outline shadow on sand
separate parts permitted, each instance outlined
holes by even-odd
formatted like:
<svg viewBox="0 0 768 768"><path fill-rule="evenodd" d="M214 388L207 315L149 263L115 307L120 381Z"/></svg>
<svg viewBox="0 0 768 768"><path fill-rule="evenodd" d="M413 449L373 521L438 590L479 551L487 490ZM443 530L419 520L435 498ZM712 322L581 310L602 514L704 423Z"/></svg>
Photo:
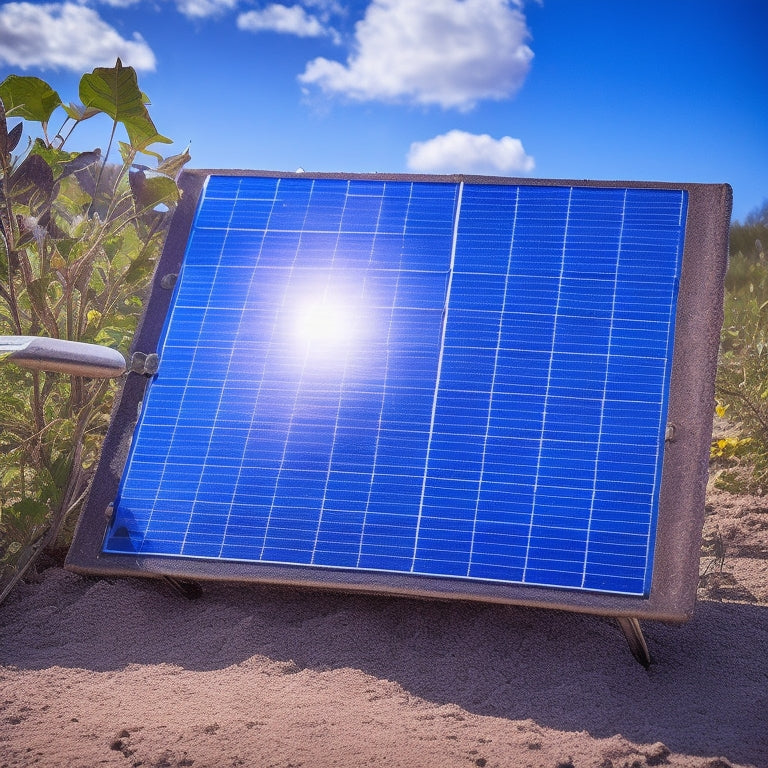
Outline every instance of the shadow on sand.
<svg viewBox="0 0 768 768"><path fill-rule="evenodd" d="M440 602L239 585L207 585L199 601L185 601L156 581L94 580L51 568L38 585L23 585L0 609L0 664L21 669L41 669L57 666L103 671L122 669L131 664L169 664L200 671L226 668L257 655L320 672L348 667L399 684L412 695L440 704L455 704L475 714L535 722L560 731L585 731L598 738L620 735L640 743L662 742L675 752L700 756L718 754L737 762L768 765L768 607L734 603L701 602L692 621L679 627L647 622L643 626L655 662L647 672L633 660L614 620L559 612L485 604Z"/></svg>

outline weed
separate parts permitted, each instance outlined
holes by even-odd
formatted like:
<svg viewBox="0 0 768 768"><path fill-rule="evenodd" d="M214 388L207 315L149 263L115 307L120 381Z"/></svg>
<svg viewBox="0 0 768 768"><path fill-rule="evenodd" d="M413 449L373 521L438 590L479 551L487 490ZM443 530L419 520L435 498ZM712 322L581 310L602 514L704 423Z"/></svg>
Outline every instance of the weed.
<svg viewBox="0 0 768 768"><path fill-rule="evenodd" d="M54 89L39 78L10 75L0 85L0 334L35 335L105 344L126 352L135 329L144 293L163 240L168 219L181 194L175 180L190 156L186 153L164 159L151 148L171 141L158 133L147 111L148 100L138 86L135 71L118 60L113 68L98 68L80 78L79 94L82 104L65 104ZM109 417L116 385L109 381L25 371L6 364L0 368L0 600L41 549L54 543L67 544L69 522L87 491ZM109 130L106 151L71 151L67 146L79 126L92 118L106 120ZM120 163L108 162L116 141ZM53 117L63 120L59 130L50 130ZM27 123L31 124L30 136L22 143ZM117 141L119 127L128 141Z"/></svg>

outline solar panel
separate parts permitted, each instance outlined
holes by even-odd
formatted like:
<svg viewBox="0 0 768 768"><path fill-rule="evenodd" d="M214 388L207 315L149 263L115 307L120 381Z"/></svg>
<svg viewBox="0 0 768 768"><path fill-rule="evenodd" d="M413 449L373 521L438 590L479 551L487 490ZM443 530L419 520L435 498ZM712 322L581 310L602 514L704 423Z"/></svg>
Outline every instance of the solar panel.
<svg viewBox="0 0 768 768"><path fill-rule="evenodd" d="M139 570L331 584L546 603L553 587L567 605L637 613L636 601L653 602L654 576L668 574L680 547L692 551L690 537L668 552L658 536L669 523L662 503L673 374L678 324L690 322L690 288L681 287L690 218L699 216L699 186L524 182L452 178L209 173L195 174L182 235L171 245L181 263L165 316L154 320L159 369L146 388L126 461L94 554L74 545L70 558L90 569ZM709 331L692 359L711 358L724 260L720 256L707 309ZM700 459L677 479L686 487L700 482ZM693 408L698 433L704 405Z"/></svg>

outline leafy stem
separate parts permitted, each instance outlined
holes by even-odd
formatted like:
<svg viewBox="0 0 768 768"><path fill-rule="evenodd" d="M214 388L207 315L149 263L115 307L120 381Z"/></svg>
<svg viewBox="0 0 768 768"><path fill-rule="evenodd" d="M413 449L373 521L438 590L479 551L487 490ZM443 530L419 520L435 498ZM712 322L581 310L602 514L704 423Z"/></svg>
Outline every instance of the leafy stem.
<svg viewBox="0 0 768 768"><path fill-rule="evenodd" d="M101 341L126 351L137 323L137 314L171 213L180 197L176 177L189 158L187 153L165 160L149 148L155 143L170 142L156 131L134 71L117 60L115 67L97 68L81 77L79 91L82 107L66 106L49 84L35 77L9 75L0 85L0 334L33 335L40 333L74 340ZM9 364L0 366L0 445L9 449L0 451L0 600L44 547L66 540L67 522L86 492L94 470L111 405L113 384L41 372L22 372ZM64 151L83 121L100 113L111 118L106 151L99 158L99 150L79 152ZM22 127L7 128L5 113L37 126L31 133L45 137L28 141L20 156L12 155L22 136ZM134 166L139 152L158 159L157 168L146 177L147 168ZM52 141L47 127L57 108L67 113ZM120 132L126 135L120 145L121 165L108 162Z"/></svg>

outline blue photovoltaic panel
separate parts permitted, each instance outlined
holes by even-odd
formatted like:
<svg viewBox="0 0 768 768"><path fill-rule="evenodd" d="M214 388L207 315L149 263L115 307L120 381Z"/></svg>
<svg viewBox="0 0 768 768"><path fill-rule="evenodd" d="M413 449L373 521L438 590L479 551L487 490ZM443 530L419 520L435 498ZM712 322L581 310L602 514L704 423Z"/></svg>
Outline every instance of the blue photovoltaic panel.
<svg viewBox="0 0 768 768"><path fill-rule="evenodd" d="M472 184L442 182L210 176L203 191L159 351L161 366L148 390L103 551L419 574L646 596L650 588L677 295L688 193L671 189Z"/></svg>

